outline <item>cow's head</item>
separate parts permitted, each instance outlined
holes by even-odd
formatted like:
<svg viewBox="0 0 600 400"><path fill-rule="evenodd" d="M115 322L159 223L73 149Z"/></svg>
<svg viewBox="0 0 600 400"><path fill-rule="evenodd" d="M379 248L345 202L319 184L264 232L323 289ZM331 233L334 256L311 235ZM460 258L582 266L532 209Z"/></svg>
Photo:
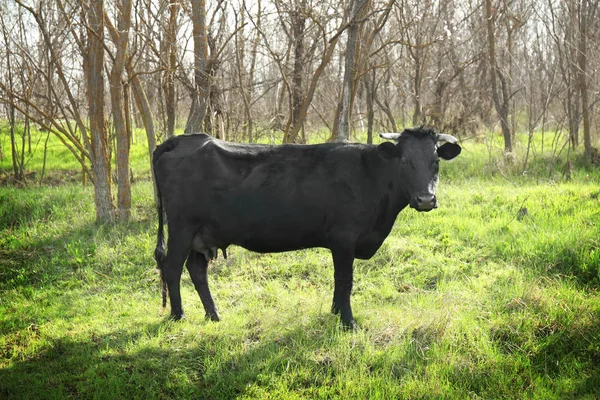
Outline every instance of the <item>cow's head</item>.
<svg viewBox="0 0 600 400"><path fill-rule="evenodd" d="M400 171L400 186L402 191L410 200L410 206L419 211L429 211L438 206L435 194L438 182L439 162L440 158L447 160L453 159L460 154L461 148L458 144L458 140L453 136L445 134L439 134L431 129L423 128L405 129L402 133L379 133L382 138L395 141L395 143L385 142L379 145L378 149L381 156L388 159L395 158L399 159Z"/></svg>

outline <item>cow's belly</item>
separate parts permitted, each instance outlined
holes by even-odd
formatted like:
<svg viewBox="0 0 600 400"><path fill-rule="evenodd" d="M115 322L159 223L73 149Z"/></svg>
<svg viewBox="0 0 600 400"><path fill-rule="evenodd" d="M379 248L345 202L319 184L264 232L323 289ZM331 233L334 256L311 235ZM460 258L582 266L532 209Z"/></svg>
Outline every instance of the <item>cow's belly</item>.
<svg viewBox="0 0 600 400"><path fill-rule="evenodd" d="M218 196L211 200L214 205L213 212L205 218L213 220L217 230L215 236L225 242L238 245L252 251L264 253L271 252L280 252L315 247L323 247L324 233L326 222L324 206L317 201L301 199L296 200L284 190L273 193L263 193L259 192L250 194L243 193L235 195Z"/></svg>
<svg viewBox="0 0 600 400"><path fill-rule="evenodd" d="M323 246L319 246L308 243L304 244L300 243L278 243L255 241L249 240L239 245L248 250L259 253L274 253L291 251L317 247L325 247Z"/></svg>
<svg viewBox="0 0 600 400"><path fill-rule="evenodd" d="M271 225L248 233L234 241L234 243L251 251L262 253L282 252L317 247L326 247L324 242L323 235L313 230L307 231L289 226L283 228Z"/></svg>
<svg viewBox="0 0 600 400"><path fill-rule="evenodd" d="M207 202L198 199L195 204L209 203L211 207L198 221L209 221L214 230L213 235L206 235L209 239L214 236L215 247L220 248L233 244L243 247L251 251L262 253L283 252L317 247L330 248L332 237L338 235L354 240L358 239L357 243L347 243L355 246L356 258L368 259L378 250L386 235L369 232L359 233L364 227L373 225L371 212L359 209L355 211L356 205L344 205L332 199L332 195L323 189L323 196L308 196L298 194L310 192L297 187L288 189L279 188L267 191L240 191L234 192L214 191ZM319 192L313 189L312 194Z"/></svg>

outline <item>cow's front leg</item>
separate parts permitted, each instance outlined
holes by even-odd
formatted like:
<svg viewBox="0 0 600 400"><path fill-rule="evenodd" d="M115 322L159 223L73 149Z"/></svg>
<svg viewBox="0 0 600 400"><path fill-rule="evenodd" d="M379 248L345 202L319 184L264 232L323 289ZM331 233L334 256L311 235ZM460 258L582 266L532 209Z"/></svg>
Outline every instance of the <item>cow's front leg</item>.
<svg viewBox="0 0 600 400"><path fill-rule="evenodd" d="M207 273L208 263L204 255L194 250L191 250L186 265L192 280L203 304L205 311L205 318L214 321L219 321L220 319L209 289Z"/></svg>
<svg viewBox="0 0 600 400"><path fill-rule="evenodd" d="M332 308L332 312L336 314L340 314L340 318L343 326L349 329L355 329L356 327L351 308L350 298L353 284L353 271L354 251L352 247L348 246L336 246L331 248L334 265L334 270L335 284Z"/></svg>

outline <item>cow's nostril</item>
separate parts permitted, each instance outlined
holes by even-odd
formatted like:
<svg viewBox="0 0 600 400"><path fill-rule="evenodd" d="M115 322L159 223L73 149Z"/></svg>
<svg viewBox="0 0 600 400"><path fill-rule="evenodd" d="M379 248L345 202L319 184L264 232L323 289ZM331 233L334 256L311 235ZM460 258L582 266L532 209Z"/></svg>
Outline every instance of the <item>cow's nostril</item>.
<svg viewBox="0 0 600 400"><path fill-rule="evenodd" d="M420 194L415 196L416 204L416 208L419 210L424 211L428 211L432 209L437 207L435 195L431 194Z"/></svg>

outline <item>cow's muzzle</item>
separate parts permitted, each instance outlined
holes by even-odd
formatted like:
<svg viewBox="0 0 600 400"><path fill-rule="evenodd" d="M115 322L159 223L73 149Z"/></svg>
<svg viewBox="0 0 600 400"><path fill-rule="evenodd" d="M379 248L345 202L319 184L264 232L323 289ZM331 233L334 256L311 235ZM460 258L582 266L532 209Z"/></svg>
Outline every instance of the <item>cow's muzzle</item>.
<svg viewBox="0 0 600 400"><path fill-rule="evenodd" d="M437 208L437 200L435 195L430 193L423 193L415 195L410 202L410 207L415 209L418 211L430 211L435 208Z"/></svg>

